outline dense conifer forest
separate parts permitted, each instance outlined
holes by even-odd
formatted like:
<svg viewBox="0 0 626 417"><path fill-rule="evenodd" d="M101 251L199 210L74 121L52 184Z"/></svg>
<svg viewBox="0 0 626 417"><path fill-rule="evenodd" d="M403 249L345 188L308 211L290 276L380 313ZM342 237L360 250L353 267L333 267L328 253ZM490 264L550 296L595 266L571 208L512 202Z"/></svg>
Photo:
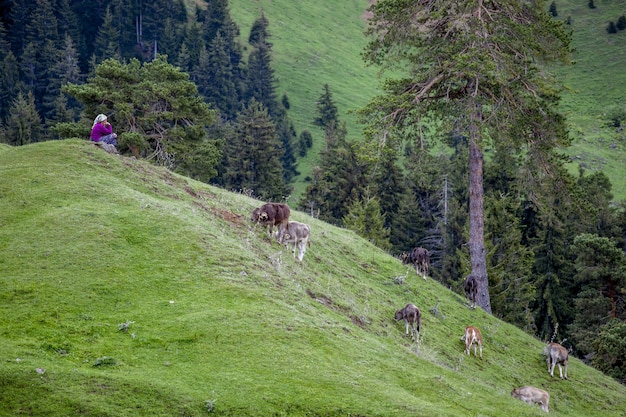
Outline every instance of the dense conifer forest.
<svg viewBox="0 0 626 417"><path fill-rule="evenodd" d="M468 137L452 129L434 132L427 123L396 137L396 147L373 153L370 143L351 139L338 113L331 84L311 87L320 91L313 123L323 132L324 144L302 195L293 196L292 180L298 173L298 163L313 147L311 131L297 132L289 117L289 96L276 94L277 80L272 67L271 21L261 12L244 40L230 13L227 0L209 0L205 7L190 10L182 0L109 0L5 0L0 2L0 141L14 146L77 137L87 139L95 114L106 113L119 135L119 150L123 155L145 158L189 177L264 200L283 201L323 221L351 229L394 255L420 245L431 253L431 277L458 292L470 271L469 240ZM569 171L558 148L551 156L549 174L530 171L522 150L513 143L485 144L484 175L485 246L492 313L544 340L562 341L574 354L621 381L626 381L626 346L613 341L626 339L626 203L613 198L610 181L603 172ZM432 146L435 138L442 146Z"/></svg>

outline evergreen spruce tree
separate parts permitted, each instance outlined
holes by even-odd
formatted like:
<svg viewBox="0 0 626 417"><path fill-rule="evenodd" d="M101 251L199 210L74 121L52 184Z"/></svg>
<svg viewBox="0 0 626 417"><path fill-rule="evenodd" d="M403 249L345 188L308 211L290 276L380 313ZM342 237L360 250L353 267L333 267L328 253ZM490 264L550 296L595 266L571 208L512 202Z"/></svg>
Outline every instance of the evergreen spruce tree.
<svg viewBox="0 0 626 417"><path fill-rule="evenodd" d="M103 22L98 32L95 42L95 53L98 64L99 63L106 59L113 59L120 60L122 59L120 44L120 32L117 26L114 22L114 17L109 6L107 7Z"/></svg>
<svg viewBox="0 0 626 417"><path fill-rule="evenodd" d="M283 201L284 197L290 194L289 189L285 186L282 166L280 159L282 152L279 141L276 136L276 128L267 111L262 104L253 99L250 104L238 114L231 137L228 138L224 148L225 163L224 182L226 188L233 190L251 190L258 198L270 201Z"/></svg>
<svg viewBox="0 0 626 417"><path fill-rule="evenodd" d="M618 32L618 30L614 22L610 20L606 29L607 33L612 34L614 34Z"/></svg>
<svg viewBox="0 0 626 417"><path fill-rule="evenodd" d="M295 143L297 136L293 123L292 124L285 115L277 124L277 135L283 151L281 161L283 168L285 182L288 184L294 176L299 174L297 167L297 163L295 153Z"/></svg>
<svg viewBox="0 0 626 417"><path fill-rule="evenodd" d="M79 102L72 97L69 101L67 97L63 98L64 94L61 90L63 85L67 83L73 83L77 84L83 81L83 77L80 71L78 59L78 54L74 46L72 39L68 36L66 36L65 48L60 56L58 61L50 70L51 78L46 93L44 101L44 107L48 111L43 115L47 124L58 122L72 122L76 120L78 116L80 108Z"/></svg>
<svg viewBox="0 0 626 417"><path fill-rule="evenodd" d="M520 222L517 216L518 202L516 198L504 195L496 196L489 195L486 199L486 244L492 306L494 315L525 330L531 334L535 334L535 326L531 308L531 304L535 297L535 289L532 283L533 252L527 247L522 244L522 234L520 228Z"/></svg>
<svg viewBox="0 0 626 417"><path fill-rule="evenodd" d="M225 40L219 32L210 44L209 49L205 56L201 55L198 65L197 72L202 71L204 75L198 74L196 76L200 92L205 98L214 108L219 109L223 117L227 120L233 120L239 110L239 93L234 75L236 73L229 58Z"/></svg>
<svg viewBox="0 0 626 417"><path fill-rule="evenodd" d="M491 313L484 234L483 150L486 138L509 143L512 150L525 148L530 156L540 156L542 161L558 145L566 144L565 121L554 109L558 99L556 83L543 74L551 62L568 61L570 36L563 30L563 23L549 17L543 2L523 5L513 0L488 4L471 0L413 1L379 0L371 5L372 16L369 20L371 41L363 55L367 62L388 69L398 69L411 76L387 81L384 86L385 94L372 100L362 113L369 124L367 131L373 158L382 147L399 147L398 142L413 133L419 122L429 118L467 135L469 146L469 193L470 221L468 249L471 262L471 272L477 279L479 288L477 302L486 312Z"/></svg>
<svg viewBox="0 0 626 417"><path fill-rule="evenodd" d="M181 46L181 50L178 62L182 71L190 73L193 72L193 67L199 60L200 52L205 45L203 38L201 25L197 22L191 22L186 27L183 46ZM186 63L188 66L181 66ZM180 56L184 52L184 56ZM182 48L184 45L184 51ZM187 55L189 58L187 61ZM191 79L195 82L195 79Z"/></svg>
<svg viewBox="0 0 626 417"><path fill-rule="evenodd" d="M261 17L254 22L249 38L250 45L254 48L248 57L247 73L246 92L244 97L245 101L251 100L253 98L264 105L270 115L275 121L280 120L283 116L283 111L278 102L275 89L276 81L273 69L271 65L271 56L272 44L268 41L269 37L268 28L269 22L263 13Z"/></svg>
<svg viewBox="0 0 626 417"><path fill-rule="evenodd" d="M558 15L556 3L554 1L550 4L549 11L550 13L553 17L557 17Z"/></svg>
<svg viewBox="0 0 626 417"><path fill-rule="evenodd" d="M322 128L327 136L330 136L332 131L336 126L338 122L338 109L334 101L328 84L324 84L323 88L324 91L316 103L317 112L318 114L312 123Z"/></svg>
<svg viewBox="0 0 626 417"><path fill-rule="evenodd" d="M357 234L383 250L388 250L392 247L389 241L389 229L384 227L385 221L385 215L381 213L381 207L377 198L371 198L365 197L352 203L348 209L348 213L343 218L343 224L345 228L352 230Z"/></svg>
<svg viewBox="0 0 626 417"><path fill-rule="evenodd" d="M24 145L41 141L42 137L42 133L41 120L36 108L33 94L29 91L25 97L20 91L12 104L4 131L4 139L5 143L16 146Z"/></svg>
<svg viewBox="0 0 626 417"><path fill-rule="evenodd" d="M312 147L313 141L311 132L307 130L303 130L300 134L298 140L298 153L300 157L306 156L308 149Z"/></svg>

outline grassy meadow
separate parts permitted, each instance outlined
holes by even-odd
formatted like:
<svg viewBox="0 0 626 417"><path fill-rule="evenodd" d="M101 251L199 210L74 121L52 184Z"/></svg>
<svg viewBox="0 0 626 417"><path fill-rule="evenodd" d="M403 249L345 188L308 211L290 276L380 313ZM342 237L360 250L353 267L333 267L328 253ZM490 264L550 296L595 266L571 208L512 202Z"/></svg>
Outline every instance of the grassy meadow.
<svg viewBox="0 0 626 417"><path fill-rule="evenodd" d="M509 396L512 388L528 384L543 388L551 394L551 415L574 417L626 416L626 387L572 358L567 381L549 377L543 353L544 343L481 311L468 309L462 296L430 279L424 280L401 262L353 234L292 210L292 218L312 225L311 245L301 263L249 220L250 212L262 202L182 177L143 161L104 152L87 141L75 139L12 147L0 145L0 416L386 416L542 416L544 412ZM422 309L423 327L419 344L404 336L404 325L393 321L394 312L410 301ZM460 338L467 323L480 327L484 338L484 360L464 355Z"/></svg>
<svg viewBox="0 0 626 417"><path fill-rule="evenodd" d="M315 145L306 157L299 161L300 176L296 177L295 196L299 196L306 187L305 177L309 174L323 143L323 133L312 123L316 113L315 103L322 93L324 83L328 84L338 107L340 120L346 122L349 138L358 139L362 137L362 127L357 122L354 111L362 107L374 96L379 93L380 79L376 68L366 67L360 55L367 42L364 32L366 27L365 12L369 2L365 0L326 0L319 2L296 2L289 0L229 0L231 15L241 28L241 42L246 42L253 21L260 16L261 11L267 16L274 46L273 63L276 73L279 95L287 94L291 103L290 115L298 132L307 129L314 135ZM611 178L616 199L626 199L626 134L605 127L604 115L610 107L619 106L625 111L626 80L626 30L610 36L605 29L609 20L615 21L626 12L623 2L611 0L595 0L596 9L589 9L587 0L555 0L559 19L571 18L573 57L574 65L553 70L566 84L561 109L568 119L574 145L565 152L572 157L572 172L578 172L578 163L588 170L602 170Z"/></svg>

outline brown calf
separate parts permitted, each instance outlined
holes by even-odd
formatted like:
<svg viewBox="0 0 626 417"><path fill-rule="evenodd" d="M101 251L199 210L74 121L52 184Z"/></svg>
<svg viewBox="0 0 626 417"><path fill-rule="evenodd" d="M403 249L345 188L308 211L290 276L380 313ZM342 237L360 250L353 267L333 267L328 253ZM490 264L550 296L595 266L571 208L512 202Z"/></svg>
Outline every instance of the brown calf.
<svg viewBox="0 0 626 417"><path fill-rule="evenodd" d="M480 357L482 360L482 346L483 342L482 335L480 331L477 327L471 326L466 326L464 335L460 339L465 342L465 353L470 356L470 351L473 344L474 344L474 353L477 357L477 346L480 352Z"/></svg>
<svg viewBox="0 0 626 417"><path fill-rule="evenodd" d="M280 203L267 203L260 207L254 209L251 215L251 219L254 223L258 223L268 227L268 231L271 237L273 230L273 226L277 226L278 232L277 241L282 244L283 233L288 223L290 215L290 209L288 205Z"/></svg>
<svg viewBox="0 0 626 417"><path fill-rule="evenodd" d="M403 253L401 257L403 264L413 264L415 267L417 276L421 274L425 281L429 271L430 261L430 257L429 252L427 249L420 247L416 247L409 253Z"/></svg>
<svg viewBox="0 0 626 417"><path fill-rule="evenodd" d="M524 386L512 390L511 395L512 397L517 398L531 405L536 403L541 405L542 410L549 412L549 401L550 397L549 393L545 391L535 387L529 386Z"/></svg>
<svg viewBox="0 0 626 417"><path fill-rule="evenodd" d="M547 356L548 371L553 378L554 374L554 367L558 364L561 379L567 379L568 355L568 350L561 345L553 342L548 345L546 350ZM564 367L564 373L562 367Z"/></svg>
<svg viewBox="0 0 626 417"><path fill-rule="evenodd" d="M409 333L409 326L411 330L411 338L416 341L418 340L421 327L421 313L418 307L413 304L409 303L404 308L397 311L396 312L394 317L396 321L403 320L405 321L406 329L406 335L410 334Z"/></svg>
<svg viewBox="0 0 626 417"><path fill-rule="evenodd" d="M476 308L476 299L478 291L478 284L475 276L470 274L466 278L464 284L464 290L467 301L468 300L470 308Z"/></svg>

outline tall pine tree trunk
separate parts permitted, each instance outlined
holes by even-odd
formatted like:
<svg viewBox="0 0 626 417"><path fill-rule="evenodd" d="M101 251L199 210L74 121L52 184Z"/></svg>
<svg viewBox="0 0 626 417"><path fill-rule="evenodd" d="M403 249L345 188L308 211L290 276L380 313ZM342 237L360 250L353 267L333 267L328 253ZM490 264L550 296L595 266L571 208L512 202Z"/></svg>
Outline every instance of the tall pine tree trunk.
<svg viewBox="0 0 626 417"><path fill-rule="evenodd" d="M487 272L486 265L486 256L484 240L484 211L483 202L484 198L483 181L483 153L479 143L481 138L478 123L481 123L481 113L477 104L475 104L471 107L474 111L470 114L469 139L469 182L470 226L469 251L472 269L471 273L476 277L478 285L478 291L476 303L488 313L492 313L489 293Z"/></svg>

